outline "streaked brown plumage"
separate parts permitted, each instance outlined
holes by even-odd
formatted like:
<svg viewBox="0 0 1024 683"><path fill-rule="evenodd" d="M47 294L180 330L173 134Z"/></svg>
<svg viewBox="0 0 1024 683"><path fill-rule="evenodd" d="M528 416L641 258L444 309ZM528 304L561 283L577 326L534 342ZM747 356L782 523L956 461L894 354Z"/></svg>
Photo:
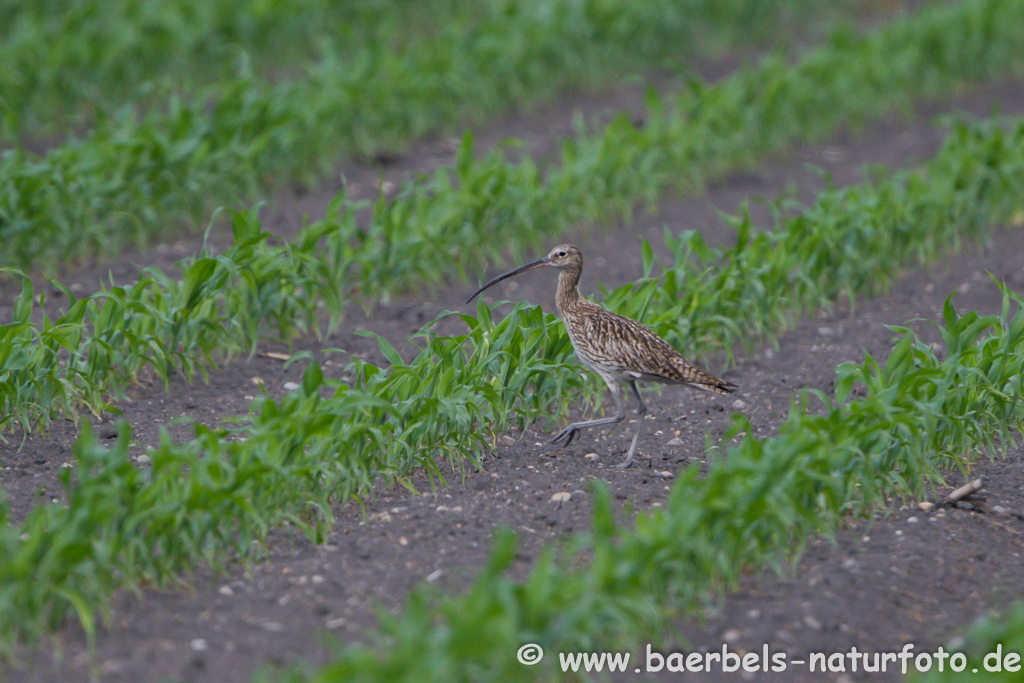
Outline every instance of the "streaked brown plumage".
<svg viewBox="0 0 1024 683"><path fill-rule="evenodd" d="M727 381L709 375L688 361L650 329L636 321L614 313L580 296L577 288L582 274L583 260L580 250L570 243L555 247L545 257L512 270L489 281L468 299L467 303L488 287L517 274L541 267L553 267L559 270L556 304L579 359L603 378L610 388L617 410L615 416L570 424L550 441L567 447L581 428L621 422L625 417L621 391L621 384L629 385L638 402L638 425L626 459L619 467L629 467L633 462L646 409L636 385L638 379L668 384L683 384L694 388L721 394L731 393L738 387Z"/></svg>

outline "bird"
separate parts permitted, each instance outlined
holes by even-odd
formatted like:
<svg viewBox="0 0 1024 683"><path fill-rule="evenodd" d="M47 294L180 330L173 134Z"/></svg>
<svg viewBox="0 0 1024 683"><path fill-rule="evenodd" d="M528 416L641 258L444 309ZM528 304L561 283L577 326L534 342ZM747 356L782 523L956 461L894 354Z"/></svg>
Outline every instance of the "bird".
<svg viewBox="0 0 1024 683"><path fill-rule="evenodd" d="M568 424L549 443L567 447L583 428L620 423L626 418L621 387L628 385L637 401L637 427L625 461L617 466L626 469L633 463L647 408L637 386L638 379L666 384L679 384L718 394L729 394L739 388L736 384L710 375L683 357L680 353L648 327L632 319L615 313L579 295L578 288L583 268L583 255L579 248L571 244L562 244L553 248L546 256L499 275L483 285L467 300L467 304L483 291L503 280L534 269L549 267L559 270L556 298L557 309L579 360L604 380L611 392L616 408L615 416Z"/></svg>

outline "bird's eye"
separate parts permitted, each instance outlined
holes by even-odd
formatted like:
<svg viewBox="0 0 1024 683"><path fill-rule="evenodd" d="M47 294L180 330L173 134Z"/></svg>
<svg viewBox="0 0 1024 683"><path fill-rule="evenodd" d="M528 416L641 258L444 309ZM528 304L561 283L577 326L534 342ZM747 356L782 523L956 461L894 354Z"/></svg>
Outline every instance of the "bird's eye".
<svg viewBox="0 0 1024 683"><path fill-rule="evenodd" d="M566 256L566 252L564 251L559 251L557 255L560 257L562 257Z"/></svg>

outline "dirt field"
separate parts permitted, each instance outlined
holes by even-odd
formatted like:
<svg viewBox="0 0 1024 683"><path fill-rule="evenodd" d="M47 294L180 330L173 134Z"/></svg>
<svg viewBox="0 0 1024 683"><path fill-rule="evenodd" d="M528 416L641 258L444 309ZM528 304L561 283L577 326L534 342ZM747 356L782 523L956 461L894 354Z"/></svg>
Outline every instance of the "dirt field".
<svg viewBox="0 0 1024 683"><path fill-rule="evenodd" d="M649 423L640 442L639 465L625 471L615 467L629 443L630 424L586 431L566 450L545 445L560 425L539 422L523 433L505 435L483 471L449 475L447 487L381 491L363 513L355 503L338 510L335 531L321 548L280 533L272 537L267 561L216 576L201 570L181 589L116 595L112 619L90 655L80 628L71 625L37 653L26 653L25 668L9 669L0 681L84 681L97 674L103 681L249 681L257 669L322 662L340 645L357 640L375 622L374 607L397 609L409 587L425 579L457 592L483 563L495 525L511 525L522 537L519 571L527 569L545 542L589 525L589 480L606 480L624 506L644 509L663 504L670 483L662 474L704 457L704 434L717 438L728 427L733 411L747 414L760 435L773 432L801 386L831 391L836 364L886 355L894 334L884 326L919 318L938 319L945 296L958 289L957 308L998 313L1001 297L986 271L1024 292L1024 238L1016 229L927 268L910 270L883 297L859 302L855 309L803 319L774 347L738 354L734 368L712 358L707 369L740 384L740 391L726 398L671 388L646 390ZM956 508L923 510L913 501L894 501L887 515L851 522L833 541L815 539L792 573L749 575L740 590L724 596L704 615L679 619L680 636L653 646L663 651L681 648L785 651L791 661L815 652L896 651L911 642L919 653L954 640L976 617L1024 595L1024 453L1018 448L996 462L978 453L975 474L986 477L982 497ZM715 183L702 198L668 198L656 212L624 225L580 226L578 234L551 235L551 244L569 240L581 246L587 259L582 294L596 293L599 280L610 288L641 276L639 237L658 245L664 228L700 230L713 245L733 238L715 211L735 212L744 200L792 193L809 200L825 183L807 164L824 168L838 185L859 181L864 164L907 167L933 154L944 133L935 115L950 112L1024 114L1024 82L1010 82L919 106L913 119L895 118L862 131L844 131L824 145L807 147ZM184 438L190 429L170 423L183 415L207 423L246 412L259 377L272 395L300 376L303 368L259 355L230 364L203 383L166 390L158 384L138 386L121 406L140 443L154 442L161 426ZM324 341L298 340L295 349L339 347L378 361L372 341L354 332L373 329L398 345L443 309L457 309L474 287L455 283L431 296L411 295L375 308L368 317L355 305L339 331ZM63 425L47 436L1 447L0 483L11 500L15 520L37 501L61 495L56 473L69 458L75 429ZM543 155L566 132L577 109L589 117L611 109L642 110L642 95L629 89L600 98L568 99L527 117L501 122L477 134L479 148L511 135L528 141L534 154ZM166 267L197 248L198 240L182 240L63 276L87 292L110 273L129 281L141 264ZM370 196L381 170L390 180L451 161L450 141L422 145L383 168L342 168L354 195ZM265 226L286 236L299 228L304 214L317 217L340 184L328 183L315 193L280 193L263 212ZM528 300L553 310L554 275L540 270L487 292L492 299ZM898 674L812 674L796 668L778 681L898 680ZM0 320L7 317L14 293L7 287L0 298ZM754 203L752 213L763 226L767 210ZM705 680L737 680L741 674L718 674ZM99 424L100 435L114 437L112 424ZM916 321L910 326L927 336L930 326ZM558 491L571 494L566 502L551 501ZM963 475L952 473L948 484L962 484ZM490 275L512 264L495 264Z"/></svg>

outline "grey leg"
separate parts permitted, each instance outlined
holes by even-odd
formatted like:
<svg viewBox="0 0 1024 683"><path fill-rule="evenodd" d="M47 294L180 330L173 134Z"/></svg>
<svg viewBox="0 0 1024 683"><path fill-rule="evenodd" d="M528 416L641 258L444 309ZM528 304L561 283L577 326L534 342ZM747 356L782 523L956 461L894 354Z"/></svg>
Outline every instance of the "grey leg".
<svg viewBox="0 0 1024 683"><path fill-rule="evenodd" d="M647 408L640 395L635 381L630 381L629 384L638 402L637 417L638 424L626 460L617 466L621 468L627 468L633 463L644 418Z"/></svg>
<svg viewBox="0 0 1024 683"><path fill-rule="evenodd" d="M549 443L555 444L564 439L561 447L567 447L571 442L580 429L590 427L618 423L625 419L625 412L621 395L621 388L617 382L606 380L610 389L615 402L617 411L615 416L570 424L560 431Z"/></svg>

